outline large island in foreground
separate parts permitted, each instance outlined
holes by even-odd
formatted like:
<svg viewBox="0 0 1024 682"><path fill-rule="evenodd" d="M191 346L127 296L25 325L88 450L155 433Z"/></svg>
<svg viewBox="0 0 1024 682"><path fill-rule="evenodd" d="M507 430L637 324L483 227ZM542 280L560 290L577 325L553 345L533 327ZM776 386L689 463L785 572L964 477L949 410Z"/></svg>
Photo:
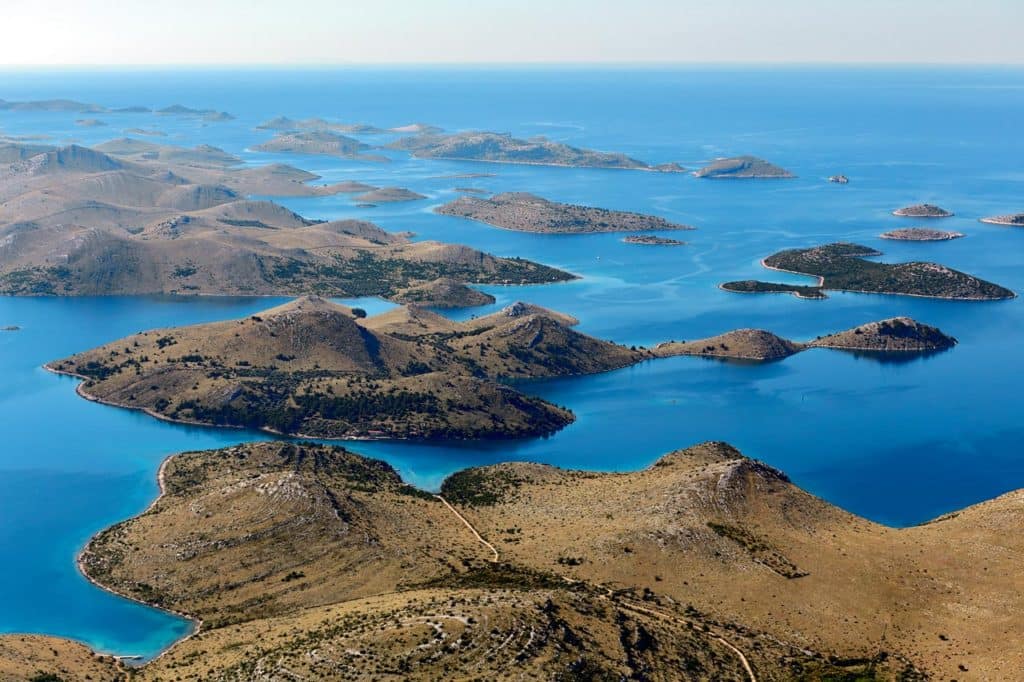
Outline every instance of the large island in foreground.
<svg viewBox="0 0 1024 682"><path fill-rule="evenodd" d="M764 360L782 357L751 351L743 329L728 336L696 342L663 344L654 350L628 348L574 331L576 319L522 302L487 316L459 323L413 305L372 317L316 297L305 297L245 319L143 332L47 365L50 370L83 378L78 393L87 398L123 407L141 409L155 417L189 423L264 429L272 432L322 438L424 438L439 439L504 438L547 435L571 423L573 413L507 385L505 380L577 376L625 367L649 359L679 355L698 355ZM787 355L810 347L925 353L950 347L956 341L933 328L906 318L861 326L844 337L825 337L807 344L778 340Z"/></svg>
<svg viewBox="0 0 1024 682"><path fill-rule="evenodd" d="M816 287L747 280L723 283L721 289L742 293L791 293L804 298L823 298L825 289L858 292L903 295L971 301L997 300L1015 297L1015 293L1006 288L939 264L927 262L913 262L892 264L866 260L881 253L871 248L851 243L835 243L811 248L785 250L763 259L762 264L770 269L816 277L818 281Z"/></svg>
<svg viewBox="0 0 1024 682"><path fill-rule="evenodd" d="M828 681L919 682L929 679L1013 679L1024 664L1024 593L1019 588L1024 493L1017 491L904 530L887 528L846 512L797 487L785 474L717 441L667 453L641 472L595 473L520 462L465 469L444 480L438 497L407 486L391 466L338 448L311 443L263 442L173 456L160 469L161 496L145 513L101 531L88 543L78 562L89 579L119 594L195 617L199 633L131 672L134 680L421 680L456 679ZM123 680L123 665L65 640L35 636L0 636L0 677Z"/></svg>

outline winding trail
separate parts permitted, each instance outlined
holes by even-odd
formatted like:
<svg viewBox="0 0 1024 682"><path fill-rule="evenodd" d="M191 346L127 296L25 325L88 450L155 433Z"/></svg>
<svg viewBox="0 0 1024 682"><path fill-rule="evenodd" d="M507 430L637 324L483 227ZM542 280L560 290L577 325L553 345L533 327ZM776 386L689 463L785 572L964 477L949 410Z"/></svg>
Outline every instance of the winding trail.
<svg viewBox="0 0 1024 682"><path fill-rule="evenodd" d="M602 596L628 610L645 614L662 620L666 620L685 627L696 627L695 623L687 619L683 618L622 599L610 588L604 587L606 594ZM484 538L470 522L441 495L435 495L472 533L478 541L493 553L492 563L497 563L499 559L499 554L496 548ZM719 643L727 648L737 657L748 676L750 682L758 682L758 679L749 661L743 652L718 632L710 631L709 634ZM566 576L558 576L568 584L576 584L582 582Z"/></svg>
<svg viewBox="0 0 1024 682"><path fill-rule="evenodd" d="M496 548L486 540L482 536L468 520L448 502L445 498L440 495L434 496L441 501L472 533L480 543L487 547L493 554L492 563L497 563L499 560L499 554Z"/></svg>

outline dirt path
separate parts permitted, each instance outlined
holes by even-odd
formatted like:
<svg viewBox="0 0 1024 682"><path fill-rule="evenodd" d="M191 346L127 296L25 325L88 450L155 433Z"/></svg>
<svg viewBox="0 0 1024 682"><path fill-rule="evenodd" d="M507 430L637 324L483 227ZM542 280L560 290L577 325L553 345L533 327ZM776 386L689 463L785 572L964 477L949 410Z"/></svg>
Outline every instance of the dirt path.
<svg viewBox="0 0 1024 682"><path fill-rule="evenodd" d="M483 538L473 525L442 496L438 495L436 497L471 531L478 541L489 549L493 554L492 562L496 564L499 560L499 554L497 550L493 545Z"/></svg>

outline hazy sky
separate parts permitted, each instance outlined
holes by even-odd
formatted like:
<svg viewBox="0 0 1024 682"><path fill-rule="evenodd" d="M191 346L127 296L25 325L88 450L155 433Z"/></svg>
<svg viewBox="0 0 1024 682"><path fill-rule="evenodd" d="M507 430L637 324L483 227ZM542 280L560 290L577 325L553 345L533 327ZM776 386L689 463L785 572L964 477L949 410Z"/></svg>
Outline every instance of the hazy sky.
<svg viewBox="0 0 1024 682"><path fill-rule="evenodd" d="M358 0L28 0L3 0L0 36L0 65L64 64L233 64L474 62L915 62L1024 63L1024 0Z"/></svg>

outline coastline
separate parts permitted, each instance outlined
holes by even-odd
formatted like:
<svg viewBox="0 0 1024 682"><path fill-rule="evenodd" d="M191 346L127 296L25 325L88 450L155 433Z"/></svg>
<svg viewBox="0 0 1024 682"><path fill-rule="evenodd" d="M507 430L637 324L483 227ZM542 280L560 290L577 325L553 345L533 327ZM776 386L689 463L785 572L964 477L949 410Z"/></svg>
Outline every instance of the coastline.
<svg viewBox="0 0 1024 682"><path fill-rule="evenodd" d="M765 258L760 261L762 266L769 270L816 278L818 282L817 286L824 291L833 291L854 293L912 297L941 300L956 301L991 302L1011 300L1018 298L1017 292L1011 291L1012 296L1000 298L960 297L885 291L873 291L849 289L832 289L824 286L824 277L770 266L765 263ZM735 293L795 293L793 292L731 292ZM809 300L805 297L797 297Z"/></svg>
<svg viewBox="0 0 1024 682"><path fill-rule="evenodd" d="M161 658L177 645L190 639L199 633L203 625L202 619L180 611L145 601L100 582L87 572L84 557L94 539L101 533L114 527L149 513L166 494L165 473L167 464L180 453L175 453L164 458L158 468L157 472L158 494L143 511L127 518L99 531L90 538L75 556L76 567L81 575L91 584L100 589L119 597L178 617L190 622L192 626L190 632L170 643L154 656L148 658L135 655L112 655L123 663L137 662L144 664Z"/></svg>
<svg viewBox="0 0 1024 682"><path fill-rule="evenodd" d="M1008 227L1024 227L1024 224L1011 222L1008 218L1012 218L1012 216L992 216L994 217L980 218L979 222L983 223Z"/></svg>

